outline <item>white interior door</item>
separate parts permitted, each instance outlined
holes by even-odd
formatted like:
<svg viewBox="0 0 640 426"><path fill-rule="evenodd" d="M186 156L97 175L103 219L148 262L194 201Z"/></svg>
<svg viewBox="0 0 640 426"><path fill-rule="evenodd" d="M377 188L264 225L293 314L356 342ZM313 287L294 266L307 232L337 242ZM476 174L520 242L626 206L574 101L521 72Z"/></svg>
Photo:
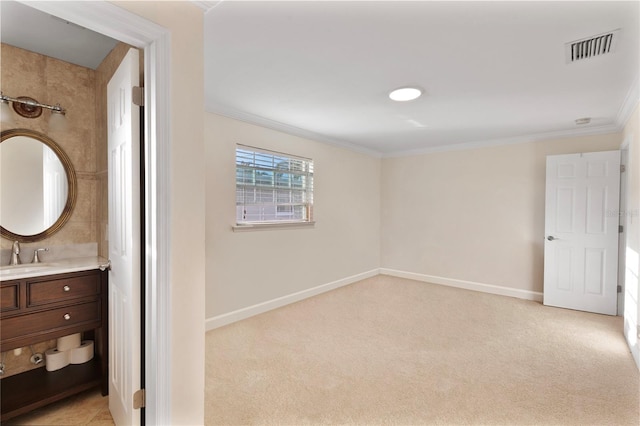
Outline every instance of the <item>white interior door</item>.
<svg viewBox="0 0 640 426"><path fill-rule="evenodd" d="M132 48L125 57L107 87L108 101L108 148L109 202L109 253L111 264L109 279L109 407L116 425L140 424L140 410L133 409L133 393L140 388L140 231L140 147L139 108L132 103L132 87L138 85L139 77L138 51Z"/></svg>
<svg viewBox="0 0 640 426"><path fill-rule="evenodd" d="M618 239L620 151L607 151L591 153L548 156L546 174L545 244L544 259L544 304L553 306L613 315L617 313Z"/></svg>

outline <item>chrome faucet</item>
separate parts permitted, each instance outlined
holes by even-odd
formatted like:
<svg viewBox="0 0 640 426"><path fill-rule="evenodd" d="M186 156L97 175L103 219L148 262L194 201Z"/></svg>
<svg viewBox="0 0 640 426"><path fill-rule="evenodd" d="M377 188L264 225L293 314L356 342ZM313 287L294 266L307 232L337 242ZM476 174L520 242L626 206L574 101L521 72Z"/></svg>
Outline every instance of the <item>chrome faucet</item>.
<svg viewBox="0 0 640 426"><path fill-rule="evenodd" d="M38 253L41 251L47 251L50 249L46 248L39 248L41 249L36 249L34 252L34 256L32 262L33 263L39 263L42 261L40 261Z"/></svg>
<svg viewBox="0 0 640 426"><path fill-rule="evenodd" d="M10 265L17 265L21 263L19 256L20 252L20 246L19 241L14 241L12 248L12 251Z"/></svg>

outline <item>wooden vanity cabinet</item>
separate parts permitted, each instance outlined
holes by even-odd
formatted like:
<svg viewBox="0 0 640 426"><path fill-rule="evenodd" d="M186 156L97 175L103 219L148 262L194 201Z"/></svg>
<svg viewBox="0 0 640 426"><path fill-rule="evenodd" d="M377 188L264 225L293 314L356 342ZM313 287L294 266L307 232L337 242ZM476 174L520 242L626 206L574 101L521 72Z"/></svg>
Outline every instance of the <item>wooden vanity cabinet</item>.
<svg viewBox="0 0 640 426"><path fill-rule="evenodd" d="M80 332L85 340L94 340L95 357L86 363L69 366L49 373L45 368L39 368L5 378L0 380L1 422L34 409L94 387L100 386L103 395L108 395L108 272L96 269L84 271L6 281L0 282L0 353Z"/></svg>

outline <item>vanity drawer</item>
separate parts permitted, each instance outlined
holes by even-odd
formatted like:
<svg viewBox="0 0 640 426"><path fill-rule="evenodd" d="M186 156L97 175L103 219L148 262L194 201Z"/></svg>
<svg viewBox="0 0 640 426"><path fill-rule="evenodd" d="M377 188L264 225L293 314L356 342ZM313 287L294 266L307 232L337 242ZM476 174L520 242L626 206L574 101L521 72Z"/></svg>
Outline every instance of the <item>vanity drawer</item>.
<svg viewBox="0 0 640 426"><path fill-rule="evenodd" d="M62 307L41 312L39 312L2 319L2 341L7 343L13 339L34 336L59 330L84 325L89 325L92 323L99 324L101 319L100 301L94 301L92 302L84 303Z"/></svg>
<svg viewBox="0 0 640 426"><path fill-rule="evenodd" d="M15 310L20 309L20 300L19 296L20 292L20 281L13 281L15 282L3 283L0 289L0 312L6 312Z"/></svg>
<svg viewBox="0 0 640 426"><path fill-rule="evenodd" d="M97 296L100 292L100 278L98 274L92 274L83 276L63 278L53 280L29 282L27 284L27 307L33 307L83 297Z"/></svg>

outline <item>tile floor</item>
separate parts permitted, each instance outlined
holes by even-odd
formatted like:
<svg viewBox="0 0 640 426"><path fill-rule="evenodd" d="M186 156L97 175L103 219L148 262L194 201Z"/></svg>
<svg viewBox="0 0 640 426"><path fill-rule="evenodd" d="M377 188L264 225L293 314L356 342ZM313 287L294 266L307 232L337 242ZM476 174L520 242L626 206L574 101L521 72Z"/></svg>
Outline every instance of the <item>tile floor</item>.
<svg viewBox="0 0 640 426"><path fill-rule="evenodd" d="M66 426L77 425L108 426L115 425L108 409L108 397L103 397L98 389L94 389L79 394L69 398L38 409L26 414L14 418L5 423L3 421L3 426L23 425L44 426Z"/></svg>

